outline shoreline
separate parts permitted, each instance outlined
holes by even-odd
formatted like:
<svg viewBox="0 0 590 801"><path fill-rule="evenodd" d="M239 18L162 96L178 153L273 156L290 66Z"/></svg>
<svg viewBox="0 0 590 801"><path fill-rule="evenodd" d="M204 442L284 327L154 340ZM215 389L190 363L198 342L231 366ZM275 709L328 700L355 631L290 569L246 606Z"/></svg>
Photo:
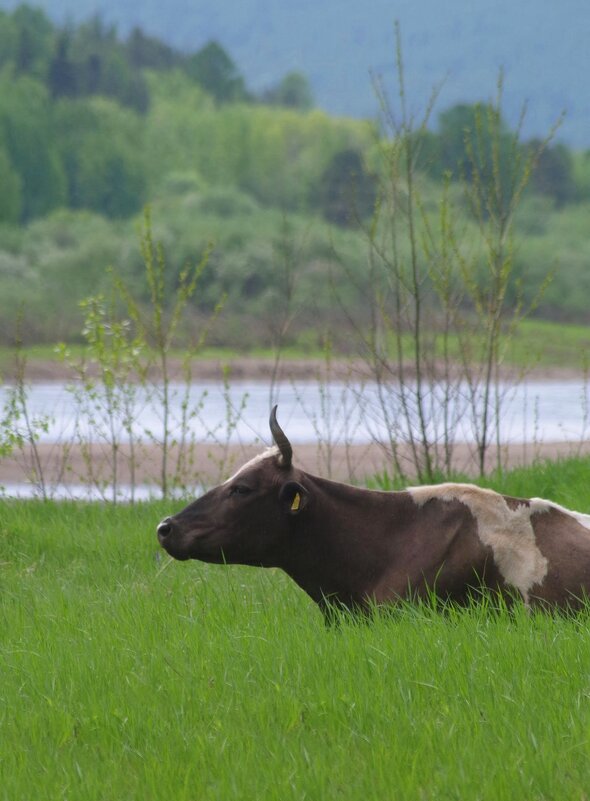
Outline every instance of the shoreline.
<svg viewBox="0 0 590 801"><path fill-rule="evenodd" d="M226 358L210 357L195 360L192 372L192 381L294 381L341 380L368 380L372 377L366 363L361 359L334 358L328 365L325 359L313 357L284 357L278 363L271 357L238 356ZM523 369L510 365L502 367L502 377L508 380L559 381L581 380L586 376L583 370L555 365ZM37 359L32 357L27 359L24 374L25 384L75 381L77 375L72 368L60 361L49 359ZM170 374L171 380L184 382L185 378L181 359L175 357L170 359ZM18 373L13 364L4 367L1 378L4 383L15 383ZM414 368L409 364L404 366L406 380L412 380ZM158 370L154 367L149 374L150 381L158 380ZM90 375L96 376L98 372L90 370Z"/></svg>

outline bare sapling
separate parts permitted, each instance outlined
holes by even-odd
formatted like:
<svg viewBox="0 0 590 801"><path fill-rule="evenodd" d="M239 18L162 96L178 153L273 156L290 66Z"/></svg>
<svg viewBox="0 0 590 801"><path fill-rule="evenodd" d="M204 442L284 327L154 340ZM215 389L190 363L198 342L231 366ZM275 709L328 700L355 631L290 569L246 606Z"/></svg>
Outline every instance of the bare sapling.
<svg viewBox="0 0 590 801"><path fill-rule="evenodd" d="M468 393L471 425L476 447L476 458L479 475L484 475L488 467L488 455L491 445L495 446L495 469L502 469L501 414L505 398L511 387L503 370L506 352L522 320L532 312L542 296L550 277L541 284L531 302L524 304L513 260L516 248L514 229L515 214L539 157L554 135L557 125L550 132L548 136L533 147L523 148L521 138L526 109L523 105L516 129L510 132L502 122L503 75L499 75L495 102L475 107L472 127L464 129L464 144L466 156L462 177L464 195L478 231L478 248L469 258L456 243L454 250L472 317L471 325L458 332L459 352ZM513 377L512 387L523 378L526 368Z"/></svg>
<svg viewBox="0 0 590 801"><path fill-rule="evenodd" d="M29 390L26 379L26 356L23 350L23 345L20 329L22 316L20 312L17 321L17 329L14 346L14 380L7 388L6 398L0 421L0 458L17 453L24 475L34 488L37 495L44 500L48 500L52 494L52 488L46 474L46 463L41 454L38 441L42 435L48 433L52 420L50 415L44 414L38 415L32 411L29 401Z"/></svg>
<svg viewBox="0 0 590 801"><path fill-rule="evenodd" d="M376 414L379 432L386 431L388 457L395 474L430 481L451 468L453 442L452 431L458 412L457 382L451 363L449 339L460 296L452 279L451 261L447 242L450 211L448 192L444 190L439 206L439 231L435 230L423 200L421 186L425 179L417 168L422 135L426 130L436 97L435 92L420 122L416 124L407 101L399 28L396 32L398 85L395 112L381 81L374 82L381 107L385 135L379 143L380 165L380 190L373 220L365 229L368 251L368 305L370 316L366 327L356 326L357 331L363 330L362 351L377 389L378 407Z"/></svg>
<svg viewBox="0 0 590 801"><path fill-rule="evenodd" d="M524 149L520 142L521 121L516 132L508 136L500 119L501 80L496 104L476 109L474 131L464 133L468 170L461 176L470 216L458 211L454 199L459 190L458 176L445 175L442 182L427 179L421 154L437 92L433 94L424 114L417 122L407 99L399 27L396 32L398 95L391 102L380 80L375 82L382 113L384 135L378 143L380 187L373 220L363 228L367 244L366 319L351 319L370 375L376 386L375 439L384 445L393 476L431 482L450 475L457 469L456 444L472 435L475 441L477 469L484 474L491 445L496 445L497 467L501 458L501 421L504 399L500 371L507 343L530 308L521 302L514 265L513 219L540 149Z"/></svg>
<svg viewBox="0 0 590 801"><path fill-rule="evenodd" d="M84 483L93 486L104 499L108 498L115 504L121 497L121 471L125 468L126 497L133 503L137 486L137 472L140 444L135 423L140 402L140 388L145 380L145 344L133 333L131 321L120 316L120 303L114 283L109 298L101 294L87 298L80 303L84 316L82 332L85 344L80 358L74 358L66 345L60 345L60 353L74 374L74 381L67 386L77 408L74 437L85 469Z"/></svg>
<svg viewBox="0 0 590 801"><path fill-rule="evenodd" d="M268 317L268 327L269 339L273 355L272 367L269 388L269 409L278 401L278 385L285 348L291 327L299 311L296 296L298 271L297 266L300 262L300 253L303 243L298 248L292 237L288 220L283 216L279 237L274 244L274 272L278 279L273 308Z"/></svg>
<svg viewBox="0 0 590 801"><path fill-rule="evenodd" d="M146 209L140 243L149 303L141 303L122 279L117 276L117 286L139 338L145 345L148 359L144 373L146 389L150 402L159 413L161 425L157 431L151 429L144 432L150 442L158 446L159 464L156 480L163 497L168 497L172 490L182 488L188 481L185 470L193 465L192 451L197 445L189 433L190 420L198 415L203 399L202 393L196 399L192 397L193 364L204 346L211 326L221 310L223 299L218 303L212 315L196 335L190 338L183 325L191 304L195 300L200 278L207 265L211 251L210 245L196 262L185 264L176 274L166 261L162 245L154 241L150 211ZM175 386L171 355L176 347L182 354L182 384ZM174 419L174 400L180 400L181 420Z"/></svg>

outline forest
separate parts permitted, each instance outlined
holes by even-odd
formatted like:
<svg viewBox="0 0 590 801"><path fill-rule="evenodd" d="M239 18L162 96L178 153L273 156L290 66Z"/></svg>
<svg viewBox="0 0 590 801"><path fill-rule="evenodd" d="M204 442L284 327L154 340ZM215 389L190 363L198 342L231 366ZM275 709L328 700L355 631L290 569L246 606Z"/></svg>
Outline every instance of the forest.
<svg viewBox="0 0 590 801"><path fill-rule="evenodd" d="M144 207L150 206L154 238L161 244L172 282L188 261L198 261L211 250L194 303L195 318L209 313L225 297L223 324L215 329L214 342L249 348L267 340L279 299L290 291L298 322L290 330L298 342L314 342L319 317L324 327L338 322L330 286L339 285L339 302L359 305L368 275L367 238L387 167L383 155L397 138L414 138L412 167L420 183L425 219L436 217L442 190L453 201L468 248L476 227L460 186L473 181L473 162L488 157L490 175L498 173L502 184L509 187L511 170L535 152L528 184L514 215L514 267L525 301L533 305L535 314L552 319L587 322L588 260L590 253L585 234L590 203L590 152L574 152L554 138L522 142L492 106L460 104L436 113L413 131L387 129L382 120L336 119L315 107L308 79L298 72L276 77L276 84L259 95L250 90L229 54L214 40L194 53L181 52L136 28L125 38L99 18L59 28L39 9L23 5L0 16L0 340L11 341L18 308L25 339L30 343L76 338L80 330L80 300L108 287L107 267L113 267L132 285L142 271L139 235ZM538 297L538 288L550 274L552 279ZM469 149L468 133L472 132L477 152Z"/></svg>

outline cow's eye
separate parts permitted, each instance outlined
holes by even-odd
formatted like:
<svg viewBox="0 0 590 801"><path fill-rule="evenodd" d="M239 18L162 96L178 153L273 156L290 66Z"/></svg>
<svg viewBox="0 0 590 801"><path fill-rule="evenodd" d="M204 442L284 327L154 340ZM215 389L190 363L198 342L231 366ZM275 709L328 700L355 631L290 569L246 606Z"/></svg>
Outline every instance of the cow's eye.
<svg viewBox="0 0 590 801"><path fill-rule="evenodd" d="M250 493L251 489L244 485L237 484L231 487L230 491L230 495L245 495Z"/></svg>

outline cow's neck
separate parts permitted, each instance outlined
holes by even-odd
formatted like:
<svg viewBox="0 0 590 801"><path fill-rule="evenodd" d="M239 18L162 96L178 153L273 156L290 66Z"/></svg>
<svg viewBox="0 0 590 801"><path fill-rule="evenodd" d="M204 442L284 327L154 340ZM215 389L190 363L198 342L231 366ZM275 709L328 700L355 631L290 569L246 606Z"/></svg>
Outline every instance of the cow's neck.
<svg viewBox="0 0 590 801"><path fill-rule="evenodd" d="M280 566L322 607L326 600L352 607L365 603L372 587L380 577L385 564L383 539L379 537L376 520L383 519L379 512L386 505L391 507L395 493L370 492L311 476L305 476L311 498L309 507L294 522L289 547L282 557Z"/></svg>

